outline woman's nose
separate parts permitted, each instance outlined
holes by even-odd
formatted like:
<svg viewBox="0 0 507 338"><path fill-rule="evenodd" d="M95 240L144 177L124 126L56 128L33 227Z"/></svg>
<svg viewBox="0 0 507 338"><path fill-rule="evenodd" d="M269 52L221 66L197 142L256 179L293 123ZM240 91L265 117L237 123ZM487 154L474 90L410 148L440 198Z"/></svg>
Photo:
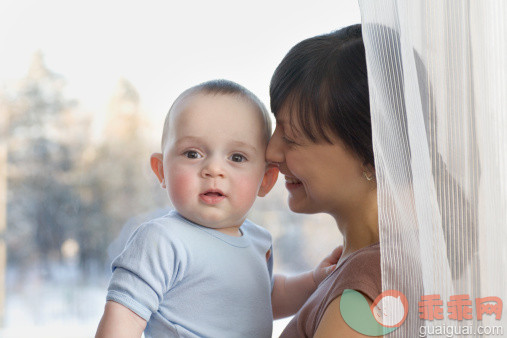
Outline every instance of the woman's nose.
<svg viewBox="0 0 507 338"><path fill-rule="evenodd" d="M201 176L204 178L208 178L225 177L225 172L223 167L223 163L221 163L218 159L212 158L208 158L205 162L205 164L201 172Z"/></svg>
<svg viewBox="0 0 507 338"><path fill-rule="evenodd" d="M280 163L284 162L283 143L282 145L283 140L281 138L280 132L278 126L274 132L268 144L266 151L266 161L269 163Z"/></svg>

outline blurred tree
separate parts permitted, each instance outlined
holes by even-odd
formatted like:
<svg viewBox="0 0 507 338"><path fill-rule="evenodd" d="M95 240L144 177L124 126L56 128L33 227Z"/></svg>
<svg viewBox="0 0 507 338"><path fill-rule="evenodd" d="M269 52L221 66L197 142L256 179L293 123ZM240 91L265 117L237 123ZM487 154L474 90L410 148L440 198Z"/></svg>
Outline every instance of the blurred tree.
<svg viewBox="0 0 507 338"><path fill-rule="evenodd" d="M126 80L119 81L106 112L94 115L103 121L104 127L98 140L92 138L92 114L81 114L75 101L66 98L63 78L48 69L44 63L42 53L38 52L34 56L28 73L4 100L9 119L8 138L8 160L10 168L8 174L8 205L7 222L9 226L8 235L9 261L19 266L62 261L63 244L69 239L77 248L63 252L76 254L81 264L88 268L94 266L103 267L108 261L107 248L129 218L163 206L167 203L149 167L149 156L155 149L151 140L149 127L139 105L140 99L135 87Z"/></svg>
<svg viewBox="0 0 507 338"><path fill-rule="evenodd" d="M0 326L3 326L5 309L4 311L5 297L5 282L7 253L5 239L6 226L7 196L7 140L8 112L3 102L2 96L0 93Z"/></svg>
<svg viewBox="0 0 507 338"><path fill-rule="evenodd" d="M88 208L86 225L80 228L79 241L82 246L80 253L81 262L89 262L100 260L107 261L106 248L115 239L128 219L161 207L167 203L149 166L149 157L153 151L158 151L158 147L154 150L153 139L150 134L151 128L140 106L139 94L133 85L125 79L120 79L113 93L106 113L102 114L103 120L103 129L97 145L91 143L86 150L81 166L86 172L86 184L82 184L81 189L82 197L86 202ZM103 213L99 215L93 209L102 208Z"/></svg>
<svg viewBox="0 0 507 338"><path fill-rule="evenodd" d="M61 246L66 238L70 236L78 225L77 216L80 204L79 197L72 183L72 175L75 164L79 158L84 141L79 138L79 129L84 125L76 123L75 110L76 104L64 96L64 81L62 77L52 72L45 66L42 53L38 51L34 56L27 76L21 80L13 95L8 100L9 127L8 136L8 160L9 164L8 179L8 206L7 221L9 225L8 232L9 260L27 264L32 261L43 262L60 259Z"/></svg>

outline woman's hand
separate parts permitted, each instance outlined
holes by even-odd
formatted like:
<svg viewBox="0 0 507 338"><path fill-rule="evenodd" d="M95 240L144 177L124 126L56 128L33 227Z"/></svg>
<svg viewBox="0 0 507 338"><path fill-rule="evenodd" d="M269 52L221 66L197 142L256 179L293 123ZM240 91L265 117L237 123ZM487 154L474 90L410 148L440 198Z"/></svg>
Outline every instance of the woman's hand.
<svg viewBox="0 0 507 338"><path fill-rule="evenodd" d="M281 275L275 275L274 280L274 284L272 292L272 306L274 318L277 319L292 315L297 312L315 290L323 279L329 275L336 267L336 265L343 251L343 247L340 246L333 250L331 254L324 258L313 271L308 271L299 275L289 277Z"/></svg>
<svg viewBox="0 0 507 338"><path fill-rule="evenodd" d="M318 286L327 276L333 272L337 265L337 263L341 256L343 251L343 246L339 246L333 250L330 255L324 258L319 264L313 271L313 278L316 286Z"/></svg>

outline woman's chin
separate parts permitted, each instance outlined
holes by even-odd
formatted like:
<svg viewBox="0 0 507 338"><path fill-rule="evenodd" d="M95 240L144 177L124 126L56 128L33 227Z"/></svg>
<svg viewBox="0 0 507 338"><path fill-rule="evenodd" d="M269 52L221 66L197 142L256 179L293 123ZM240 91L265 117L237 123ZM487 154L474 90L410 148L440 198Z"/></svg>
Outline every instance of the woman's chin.
<svg viewBox="0 0 507 338"><path fill-rule="evenodd" d="M321 212L317 210L316 210L315 206L311 207L313 206L305 199L301 198L296 198L295 196L289 195L288 202L289 209L293 212L297 213L301 213L310 214Z"/></svg>

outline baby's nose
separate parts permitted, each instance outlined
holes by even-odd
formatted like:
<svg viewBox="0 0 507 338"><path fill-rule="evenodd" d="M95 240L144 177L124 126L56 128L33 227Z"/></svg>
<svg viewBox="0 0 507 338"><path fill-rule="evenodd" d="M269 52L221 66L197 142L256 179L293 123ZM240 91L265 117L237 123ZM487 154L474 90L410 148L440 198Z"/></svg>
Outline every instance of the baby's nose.
<svg viewBox="0 0 507 338"><path fill-rule="evenodd" d="M202 177L206 178L225 177L225 172L223 166L223 165L220 160L214 159L208 159L205 163L205 164L202 170L201 175Z"/></svg>

